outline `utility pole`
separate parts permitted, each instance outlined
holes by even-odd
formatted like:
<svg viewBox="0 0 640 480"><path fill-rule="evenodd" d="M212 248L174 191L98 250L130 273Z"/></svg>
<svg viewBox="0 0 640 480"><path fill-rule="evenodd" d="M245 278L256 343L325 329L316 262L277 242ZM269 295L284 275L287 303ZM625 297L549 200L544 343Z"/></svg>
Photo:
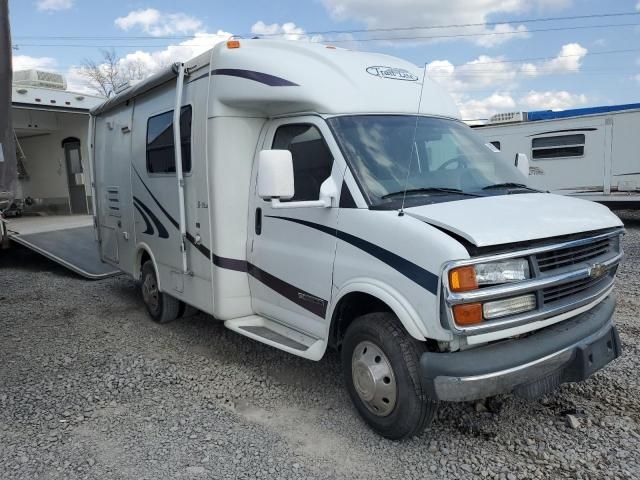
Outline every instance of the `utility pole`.
<svg viewBox="0 0 640 480"><path fill-rule="evenodd" d="M17 177L17 170L16 155L12 117L12 52L8 0L0 0L0 209L5 208L7 202L11 203L15 192Z"/></svg>
<svg viewBox="0 0 640 480"><path fill-rule="evenodd" d="M17 175L17 167L12 118L12 53L8 0L0 0L0 249L8 248L8 240L7 233L3 219L2 211L11 205L15 194Z"/></svg>

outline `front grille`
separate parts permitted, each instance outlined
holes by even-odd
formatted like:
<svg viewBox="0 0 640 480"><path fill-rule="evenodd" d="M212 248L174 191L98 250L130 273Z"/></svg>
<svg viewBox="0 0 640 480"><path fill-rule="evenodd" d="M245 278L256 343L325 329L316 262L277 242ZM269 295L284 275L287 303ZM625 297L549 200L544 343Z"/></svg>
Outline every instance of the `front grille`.
<svg viewBox="0 0 640 480"><path fill-rule="evenodd" d="M572 247L564 248L552 251L539 253L536 255L539 271L544 272L585 262L613 251L613 238L606 238L586 244Z"/></svg>
<svg viewBox="0 0 640 480"><path fill-rule="evenodd" d="M565 314L599 300L612 288L622 253L620 240L623 229L599 234L594 237L569 239L556 245L547 245L532 248L525 252L514 252L493 257L488 256L478 260L478 263L497 261L506 258L527 258L531 266L531 279L509 284L493 285L470 292L447 292L446 300L450 308L447 312L447 317L452 328L465 335L472 335L478 332L495 331ZM451 311L455 305L490 302L519 296L525 294L535 294L537 300L535 309L528 311L485 321L480 324L472 326L457 325ZM443 281L447 280L450 266L443 272ZM456 262L452 265L459 266L463 262Z"/></svg>
<svg viewBox="0 0 640 480"><path fill-rule="evenodd" d="M596 278L590 278L582 279L567 283L546 288L542 290L542 296L545 305L582 293L590 289L598 289L603 288L612 281L612 273Z"/></svg>

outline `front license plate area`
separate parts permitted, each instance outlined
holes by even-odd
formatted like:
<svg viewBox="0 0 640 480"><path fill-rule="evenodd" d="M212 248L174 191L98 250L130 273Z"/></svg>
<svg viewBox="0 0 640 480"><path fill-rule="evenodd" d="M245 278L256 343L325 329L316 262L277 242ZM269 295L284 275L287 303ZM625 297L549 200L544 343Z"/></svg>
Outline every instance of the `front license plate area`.
<svg viewBox="0 0 640 480"><path fill-rule="evenodd" d="M587 378L619 356L619 342L616 330L612 328L607 334L589 344L579 347L577 354L577 359L581 365L582 377Z"/></svg>

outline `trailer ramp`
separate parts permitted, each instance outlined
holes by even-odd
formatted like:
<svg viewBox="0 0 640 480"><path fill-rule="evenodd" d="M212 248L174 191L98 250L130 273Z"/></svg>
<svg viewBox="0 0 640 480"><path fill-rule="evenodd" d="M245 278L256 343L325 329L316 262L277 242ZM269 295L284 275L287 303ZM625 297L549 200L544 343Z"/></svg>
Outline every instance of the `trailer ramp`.
<svg viewBox="0 0 640 480"><path fill-rule="evenodd" d="M7 226L10 230L9 235L10 240L37 252L87 279L96 280L107 278L121 273L118 269L101 261L98 249L98 244L95 239L93 226L89 225L76 219L73 223L68 221L62 228L54 229L44 224L40 227L32 221L22 226L17 222L9 221Z"/></svg>

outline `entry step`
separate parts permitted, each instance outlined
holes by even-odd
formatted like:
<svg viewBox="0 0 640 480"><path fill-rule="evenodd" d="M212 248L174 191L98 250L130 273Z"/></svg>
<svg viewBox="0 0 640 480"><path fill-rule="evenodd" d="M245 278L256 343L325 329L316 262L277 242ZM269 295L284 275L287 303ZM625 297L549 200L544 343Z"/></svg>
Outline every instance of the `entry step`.
<svg viewBox="0 0 640 480"><path fill-rule="evenodd" d="M225 326L230 329L245 336L296 355L313 360L319 360L322 356L325 350L325 342L302 333L278 323L257 315L254 315L226 321Z"/></svg>

